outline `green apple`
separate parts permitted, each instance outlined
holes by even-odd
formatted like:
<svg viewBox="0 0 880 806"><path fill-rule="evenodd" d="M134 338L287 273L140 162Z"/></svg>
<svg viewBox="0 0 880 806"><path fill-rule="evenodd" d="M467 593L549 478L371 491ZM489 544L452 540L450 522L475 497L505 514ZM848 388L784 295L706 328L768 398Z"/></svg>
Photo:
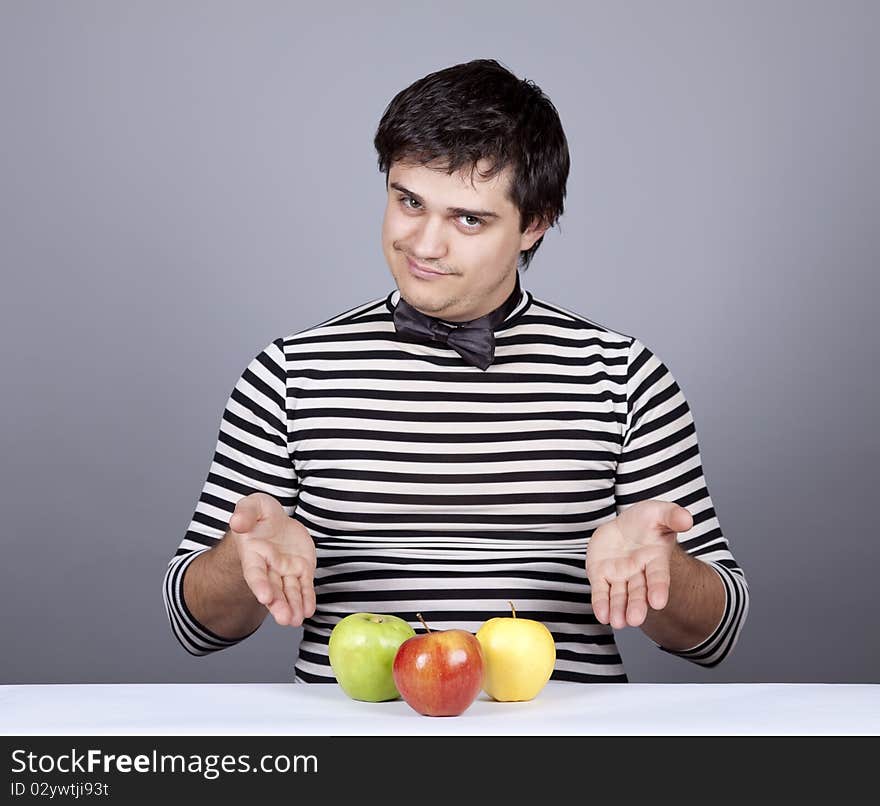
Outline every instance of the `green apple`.
<svg viewBox="0 0 880 806"><path fill-rule="evenodd" d="M555 643L551 633L542 622L517 617L514 606L511 602L512 617L498 617L487 620L477 631L476 636L482 647L486 665L483 689L493 700L506 702L532 700L548 682L555 665L556 655Z"/></svg>
<svg viewBox="0 0 880 806"><path fill-rule="evenodd" d="M396 699L400 696L392 675L392 665L399 646L405 641L415 635L415 631L404 619L391 615L364 613L355 613L342 618L334 627L330 636L328 650L331 667L341 688L353 699L371 702L379 702Z"/></svg>

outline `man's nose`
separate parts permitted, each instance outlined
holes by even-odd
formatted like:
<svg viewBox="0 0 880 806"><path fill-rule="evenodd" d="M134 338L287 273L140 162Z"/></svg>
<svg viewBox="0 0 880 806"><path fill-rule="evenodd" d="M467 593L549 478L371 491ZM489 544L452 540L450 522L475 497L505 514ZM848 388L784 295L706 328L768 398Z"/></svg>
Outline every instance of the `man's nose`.
<svg viewBox="0 0 880 806"><path fill-rule="evenodd" d="M419 260L439 259L445 256L447 250L445 233L442 218L427 216L419 220L411 245L413 257Z"/></svg>

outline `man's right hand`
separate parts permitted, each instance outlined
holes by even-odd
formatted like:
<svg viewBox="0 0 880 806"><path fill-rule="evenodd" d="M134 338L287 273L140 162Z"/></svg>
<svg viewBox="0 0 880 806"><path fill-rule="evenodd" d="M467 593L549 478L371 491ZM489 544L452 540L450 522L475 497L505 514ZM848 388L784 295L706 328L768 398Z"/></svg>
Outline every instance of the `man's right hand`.
<svg viewBox="0 0 880 806"><path fill-rule="evenodd" d="M314 573L316 565L316 553L313 540L303 525L287 515L280 503L273 496L263 493L254 493L239 500L229 523L230 534L237 549L245 581L258 601L266 607L279 625L300 626L304 619L314 614L316 605L314 586Z"/></svg>

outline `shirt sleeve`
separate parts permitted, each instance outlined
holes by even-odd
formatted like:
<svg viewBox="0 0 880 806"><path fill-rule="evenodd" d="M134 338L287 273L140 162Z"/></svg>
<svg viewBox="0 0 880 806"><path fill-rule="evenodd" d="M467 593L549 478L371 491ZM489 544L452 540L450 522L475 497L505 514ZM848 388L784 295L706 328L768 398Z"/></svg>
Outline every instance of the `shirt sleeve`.
<svg viewBox="0 0 880 806"><path fill-rule="evenodd" d="M286 409L286 374L283 342L279 339L269 345L249 363L231 392L221 418L215 452L193 516L183 539L169 563L163 582L163 599L172 632L182 646L193 655L205 655L236 644L248 637L225 638L217 635L198 622L189 610L183 596L183 577L194 559L222 539L238 500L254 492L264 492L276 498L290 516L295 511L298 482L288 449Z"/></svg>
<svg viewBox="0 0 880 806"><path fill-rule="evenodd" d="M627 413L622 450L618 463L615 484L616 509L618 514L638 501L653 499L677 503L692 514L694 525L689 531L678 535L679 544L691 555L706 563L720 576L725 592L726 600L723 617L713 632L701 644L685 650L669 650L654 642L659 649L705 667L714 667L730 654L736 644L748 613L749 591L744 573L735 559L721 530L703 473L694 420L684 395L667 367L638 339L634 339L629 352L627 372Z"/></svg>

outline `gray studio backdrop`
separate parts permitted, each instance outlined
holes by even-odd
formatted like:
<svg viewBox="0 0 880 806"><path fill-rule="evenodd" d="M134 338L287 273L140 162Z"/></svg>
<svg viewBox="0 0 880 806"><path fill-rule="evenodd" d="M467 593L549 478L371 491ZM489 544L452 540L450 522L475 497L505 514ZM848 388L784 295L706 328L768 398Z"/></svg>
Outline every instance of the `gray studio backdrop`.
<svg viewBox="0 0 880 806"><path fill-rule="evenodd" d="M266 344L392 289L380 245L384 189L371 141L382 111L396 92L423 74L467 59L492 57L539 84L557 105L569 139L572 165L565 215L543 244L523 283L536 294L644 341L672 368L694 411L708 483L724 531L751 584L751 613L736 651L717 669L704 670L658 651L638 629L619 631L620 649L633 682L791 681L876 682L880 679L877 504L878 406L876 305L878 297L880 4L872 2L374 3L360 9L289 2L0 2L0 341L2 345L0 683L290 681L299 632L267 621L251 640L211 657L191 658L170 635L161 599L162 575L189 522L211 460L222 408L239 373Z"/></svg>

